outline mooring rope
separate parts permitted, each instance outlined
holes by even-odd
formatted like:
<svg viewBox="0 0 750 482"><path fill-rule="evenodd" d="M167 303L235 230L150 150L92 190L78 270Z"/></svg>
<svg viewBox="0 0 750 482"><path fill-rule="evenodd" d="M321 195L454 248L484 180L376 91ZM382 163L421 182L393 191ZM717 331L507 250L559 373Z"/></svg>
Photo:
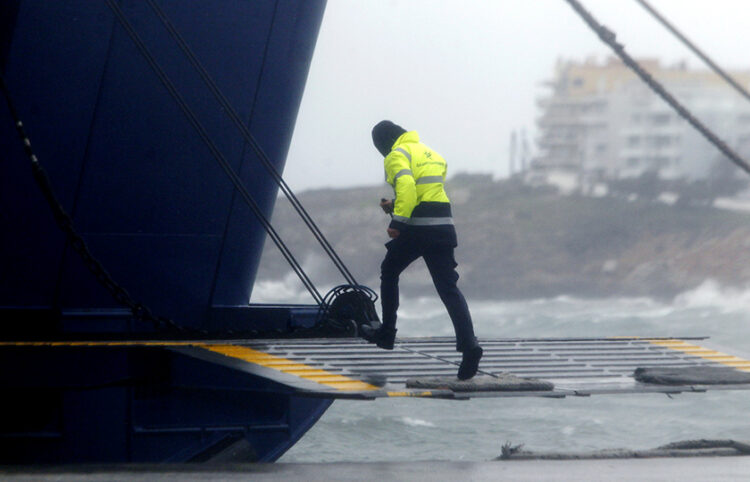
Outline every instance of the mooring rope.
<svg viewBox="0 0 750 482"><path fill-rule="evenodd" d="M224 111L240 132L246 142L250 145L265 168L275 181L321 246L348 283L354 287L359 286L353 276L327 239L288 185L276 169L253 135L207 71L179 32L163 10L155 0L147 0L152 9L195 69Z"/></svg>
<svg viewBox="0 0 750 482"><path fill-rule="evenodd" d="M744 171L750 175L750 165L740 156L736 153L723 141L694 116L680 103L657 81L625 51L624 46L617 42L615 33L599 23L577 0L565 0L593 31L598 35L600 39L612 49L630 69L634 71L649 87L665 101L682 117L686 120L710 142L715 146L728 158Z"/></svg>
<svg viewBox="0 0 750 482"><path fill-rule="evenodd" d="M226 174L245 202L250 208L306 288L318 304L323 303L323 298L306 273L289 249L284 243L249 192L244 186L241 179L214 143L205 129L166 73L152 55L115 0L105 0L107 4L114 13L121 25L126 31L159 79L166 88L181 110Z"/></svg>
<svg viewBox="0 0 750 482"><path fill-rule="evenodd" d="M667 29L700 58L718 75L723 79L747 100L750 100L750 93L743 87L739 83L712 60L662 15L645 0L634 0L639 4Z"/></svg>

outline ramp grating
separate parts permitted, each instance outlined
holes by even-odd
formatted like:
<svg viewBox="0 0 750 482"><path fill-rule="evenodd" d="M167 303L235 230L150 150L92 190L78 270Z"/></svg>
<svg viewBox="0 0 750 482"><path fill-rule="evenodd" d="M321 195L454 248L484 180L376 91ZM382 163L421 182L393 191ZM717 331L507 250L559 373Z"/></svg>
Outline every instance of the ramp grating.
<svg viewBox="0 0 750 482"><path fill-rule="evenodd" d="M702 391L710 389L750 389L750 361L695 344L704 342L705 337L673 338L480 339L484 351L478 380L500 379L505 375L543 380L555 384L552 391L519 391L466 386L460 391L448 389L413 389L406 386L408 379L443 377L454 380L461 358L451 338L398 339L393 351L382 350L359 339L333 339L234 341L229 345L205 343L199 347L175 348L184 353L227 365L292 387L307 395L338 398L419 397L448 398L538 396L546 397L583 396L595 394ZM658 368L688 371L699 367L721 367L726 370L748 372L748 383L717 384L712 379L701 385L661 385L637 382L632 375L637 368Z"/></svg>
<svg viewBox="0 0 750 482"><path fill-rule="evenodd" d="M358 338L302 339L150 341L141 340L81 341L0 341L0 347L42 347L86 349L90 347L124 347L166 349L274 381L285 391L293 390L302 396L334 398L369 399L385 397L421 397L463 399L475 397L508 397L531 396L547 397L584 396L599 394L700 392L708 390L750 389L750 360L709 347L705 337L657 338L620 337L614 338L500 339L479 339L484 351L478 376L470 382L458 382L455 377L462 355L455 351L453 338L399 338L393 351L382 350ZM633 376L636 369L649 375L638 380ZM409 388L413 386L435 386L439 388ZM530 378L550 383L531 383Z"/></svg>

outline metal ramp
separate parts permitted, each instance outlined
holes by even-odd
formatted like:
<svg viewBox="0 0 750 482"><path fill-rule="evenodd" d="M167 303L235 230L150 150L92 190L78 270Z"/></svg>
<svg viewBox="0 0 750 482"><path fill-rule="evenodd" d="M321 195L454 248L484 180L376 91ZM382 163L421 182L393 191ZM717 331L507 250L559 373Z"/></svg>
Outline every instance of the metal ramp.
<svg viewBox="0 0 750 482"><path fill-rule="evenodd" d="M371 399L387 397L411 397L461 399L477 397L515 397L526 396L549 397L584 396L599 394L703 392L707 390L750 390L750 359L725 353L707 345L707 337L659 338L620 337L614 338L500 339L479 339L484 351L478 376L472 381L460 382L454 378L462 355L455 351L454 339L442 338L399 338L393 351L383 350L358 338L149 341L139 340L27 342L0 342L0 347L92 348L113 347L165 349L268 379L292 389L302 396L347 399ZM649 383L637 380L633 373L638 369L662 369L697 375L685 381ZM536 378L553 384L546 389L520 388L500 383L504 377ZM416 388L408 382L436 378L447 383L430 388Z"/></svg>
<svg viewBox="0 0 750 482"><path fill-rule="evenodd" d="M174 347L177 351L270 379L293 388L306 395L336 398L367 399L386 397L417 397L463 399L475 397L507 397L530 396L549 397L586 396L595 394L703 392L707 390L750 389L750 360L700 345L707 337L679 338L577 338L555 339L479 339L484 351L477 380L500 379L506 374L541 379L555 385L551 390L491 389L465 382L459 390L446 388L409 388L406 381L428 377L442 377L454 381L461 354L456 352L452 338L398 339L394 351L385 351L358 339L256 340L202 343L197 345ZM638 368L659 368L691 371L709 368L741 376L727 384L714 379L687 383L642 383L633 377Z"/></svg>

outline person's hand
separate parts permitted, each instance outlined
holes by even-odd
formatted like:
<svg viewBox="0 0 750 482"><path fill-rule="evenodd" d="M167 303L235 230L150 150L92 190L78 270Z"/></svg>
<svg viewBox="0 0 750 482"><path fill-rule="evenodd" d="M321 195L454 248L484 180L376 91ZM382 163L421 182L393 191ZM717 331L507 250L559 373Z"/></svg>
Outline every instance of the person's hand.
<svg viewBox="0 0 750 482"><path fill-rule="evenodd" d="M400 231L396 229L391 228L387 228L387 232L389 237L394 239L398 237L400 235Z"/></svg>
<svg viewBox="0 0 750 482"><path fill-rule="evenodd" d="M383 211L387 214L389 214L393 213L393 202L389 200L387 200L383 198L380 202L380 206Z"/></svg>

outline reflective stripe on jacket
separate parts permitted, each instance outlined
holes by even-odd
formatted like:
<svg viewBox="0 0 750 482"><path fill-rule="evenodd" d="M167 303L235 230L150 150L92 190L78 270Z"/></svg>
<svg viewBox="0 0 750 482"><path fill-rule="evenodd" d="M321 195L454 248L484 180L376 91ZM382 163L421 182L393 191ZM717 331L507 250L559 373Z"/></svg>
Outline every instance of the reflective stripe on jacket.
<svg viewBox="0 0 750 482"><path fill-rule="evenodd" d="M447 172L447 164L443 157L419 141L419 136L415 130L403 134L396 141L384 162L387 182L393 187L395 194L392 228L402 230L408 225L417 226L453 225L450 207L450 201L444 189L444 184Z"/></svg>

